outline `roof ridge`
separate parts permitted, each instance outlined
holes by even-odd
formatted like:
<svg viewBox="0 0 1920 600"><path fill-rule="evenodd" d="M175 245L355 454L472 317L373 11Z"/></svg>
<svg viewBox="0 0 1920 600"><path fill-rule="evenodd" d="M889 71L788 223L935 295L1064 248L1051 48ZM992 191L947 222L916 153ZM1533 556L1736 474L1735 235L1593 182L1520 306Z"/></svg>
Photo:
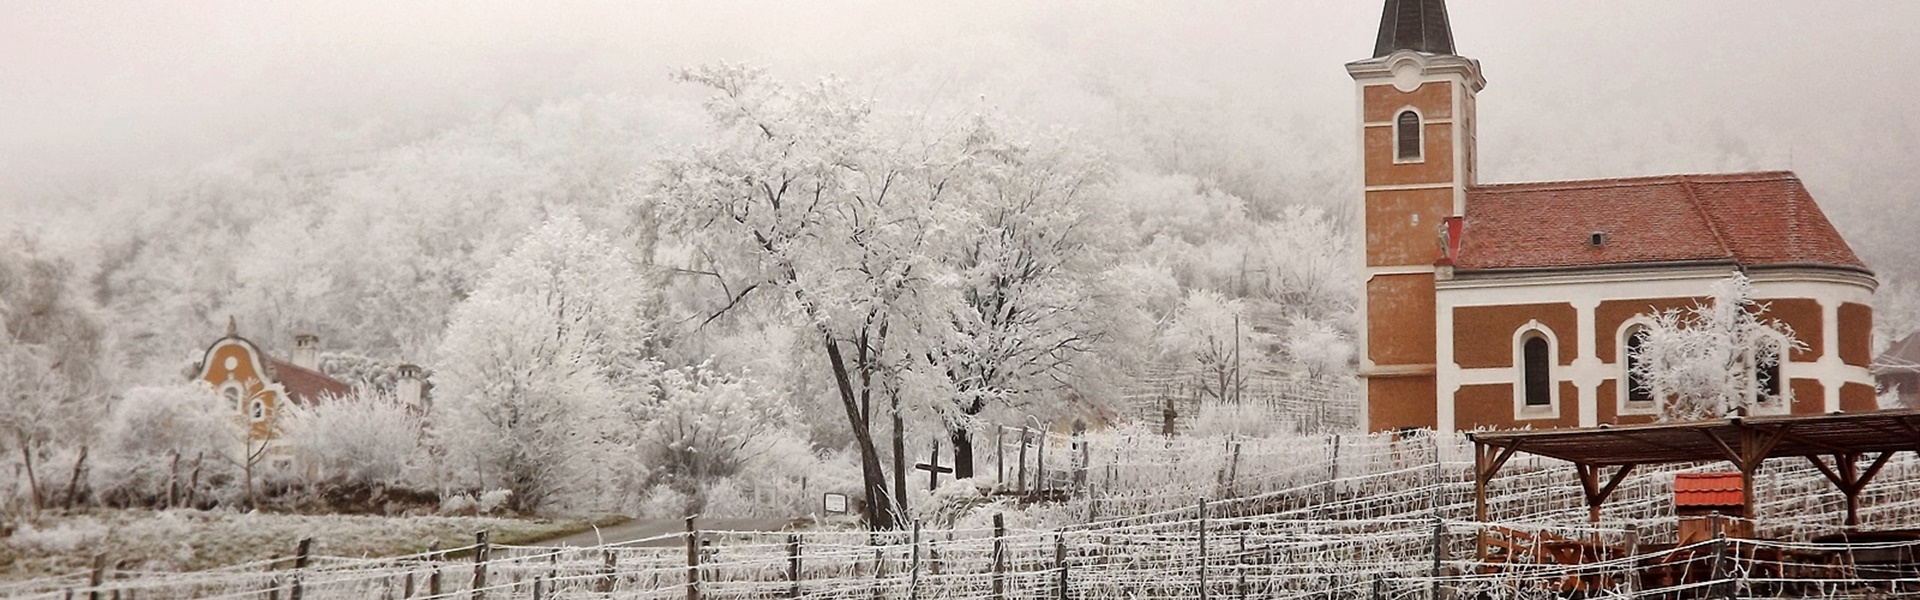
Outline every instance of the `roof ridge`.
<svg viewBox="0 0 1920 600"><path fill-rule="evenodd" d="M1707 178L1712 183L1724 183L1783 180L1798 180L1797 176L1786 170L1772 170L1728 173L1679 173L1656 175L1586 179L1576 179L1476 184L1470 189L1496 191L1501 188L1514 189L1535 189L1543 187L1554 187L1562 189L1588 189L1602 187L1617 187L1621 185L1656 185L1690 179L1696 180Z"/></svg>
<svg viewBox="0 0 1920 600"><path fill-rule="evenodd" d="M1680 178L1680 183L1685 194L1705 223L1716 245L1724 255L1733 258L1737 261L1739 258L1727 244L1720 230L1722 225L1713 217L1713 212L1708 210L1702 205L1702 201L1693 186L1691 179L1684 176Z"/></svg>

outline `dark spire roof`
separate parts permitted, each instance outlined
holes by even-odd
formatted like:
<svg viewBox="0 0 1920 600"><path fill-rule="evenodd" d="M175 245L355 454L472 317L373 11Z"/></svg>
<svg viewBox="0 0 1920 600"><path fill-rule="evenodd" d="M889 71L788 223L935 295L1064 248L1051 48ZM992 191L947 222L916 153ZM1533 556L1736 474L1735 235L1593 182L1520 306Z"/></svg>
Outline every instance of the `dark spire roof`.
<svg viewBox="0 0 1920 600"><path fill-rule="evenodd" d="M1442 55L1453 55L1455 52L1444 0L1386 0L1373 57L1381 57L1403 49Z"/></svg>

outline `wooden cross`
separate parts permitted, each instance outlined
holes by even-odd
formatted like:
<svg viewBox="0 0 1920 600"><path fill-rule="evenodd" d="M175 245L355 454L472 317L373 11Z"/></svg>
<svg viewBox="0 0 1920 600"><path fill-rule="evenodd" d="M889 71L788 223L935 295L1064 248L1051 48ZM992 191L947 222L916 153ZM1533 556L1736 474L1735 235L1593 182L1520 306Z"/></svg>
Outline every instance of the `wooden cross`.
<svg viewBox="0 0 1920 600"><path fill-rule="evenodd" d="M952 467L940 465L938 460L939 450L939 444L936 442L933 447L929 462L916 464L915 469L922 470L929 472L929 491L933 491L937 490L937 484L938 476L943 473L953 473L954 469Z"/></svg>

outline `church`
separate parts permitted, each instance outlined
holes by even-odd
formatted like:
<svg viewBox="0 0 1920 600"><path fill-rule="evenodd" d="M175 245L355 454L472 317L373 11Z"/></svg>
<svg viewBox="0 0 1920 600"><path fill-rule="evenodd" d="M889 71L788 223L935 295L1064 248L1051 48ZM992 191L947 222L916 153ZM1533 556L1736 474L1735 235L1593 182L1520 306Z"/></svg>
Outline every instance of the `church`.
<svg viewBox="0 0 1920 600"><path fill-rule="evenodd" d="M1479 61L1456 54L1444 0L1386 0L1372 57L1345 65L1357 88L1362 184L1364 302L1360 304L1361 421L1369 431L1555 428L1655 421L1660 402L1628 372L1649 314L1707 301L1712 284L1742 273L1752 281L1755 300L1769 305L1767 317L1787 324L1804 345L1757 370L1761 387L1779 392L1753 409L1757 414L1817 414L1876 410L1876 393L1871 373L1871 298L1877 283L1792 172L1668 175L1600 180L1481 184L1476 174L1476 96L1487 85Z"/></svg>

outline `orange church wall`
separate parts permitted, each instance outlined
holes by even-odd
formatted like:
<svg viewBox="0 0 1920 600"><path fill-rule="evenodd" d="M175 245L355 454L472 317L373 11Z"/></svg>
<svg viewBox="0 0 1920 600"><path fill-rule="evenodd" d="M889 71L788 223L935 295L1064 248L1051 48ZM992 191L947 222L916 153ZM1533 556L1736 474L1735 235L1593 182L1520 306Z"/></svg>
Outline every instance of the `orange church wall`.
<svg viewBox="0 0 1920 600"><path fill-rule="evenodd" d="M1453 308L1453 337L1454 361L1462 368L1513 367L1514 333L1531 320L1537 320L1552 331L1558 343L1558 364L1569 366L1576 357L1578 336L1576 311L1570 303L1461 307Z"/></svg>
<svg viewBox="0 0 1920 600"><path fill-rule="evenodd" d="M1705 298L1661 298L1642 300L1617 300L1600 302L1595 311L1595 324L1597 333L1595 341L1596 358L1604 363L1617 363L1616 349L1620 327L1628 321L1640 315L1690 307L1697 301L1705 301Z"/></svg>
<svg viewBox="0 0 1920 600"><path fill-rule="evenodd" d="M1436 396L1435 378L1428 376L1408 376L1404 377L1373 377L1367 379L1368 393L1368 430L1373 432L1388 431L1410 428L1432 428L1436 421L1436 406L1433 400Z"/></svg>
<svg viewBox="0 0 1920 600"><path fill-rule="evenodd" d="M222 397L223 406L231 410L236 419L248 419L246 405L255 399L262 401L264 418L250 425L250 435L256 439L272 437L271 425L274 420L279 398L277 392L269 387L266 376L255 367L261 362L241 344L218 345L206 358L202 380L217 389L226 382L233 381L239 384L242 405L237 407L231 405L226 397ZM232 368L228 367L229 358L233 364Z"/></svg>
<svg viewBox="0 0 1920 600"><path fill-rule="evenodd" d="M1430 274L1409 274L1405 275L1375 275L1367 283L1368 357L1377 365L1432 364L1435 359L1435 304L1434 277Z"/></svg>
<svg viewBox="0 0 1920 600"><path fill-rule="evenodd" d="M1430 81L1423 84L1412 92L1401 92L1392 84L1372 85L1363 87L1363 121L1370 123L1392 122L1403 107L1412 106L1419 110L1426 120L1450 118L1449 110L1452 102L1450 81Z"/></svg>
<svg viewBox="0 0 1920 600"><path fill-rule="evenodd" d="M1452 212L1453 194L1452 189L1425 189L1415 190L1372 191L1366 194L1365 217L1367 265L1374 266L1432 265L1438 253L1438 228Z"/></svg>
<svg viewBox="0 0 1920 600"><path fill-rule="evenodd" d="M1462 385L1455 394L1455 428L1459 430L1490 429L1511 429L1522 426L1541 428L1577 427L1579 423L1579 405L1577 388L1572 382L1562 381L1560 385L1560 411L1557 418L1514 420L1514 394L1512 384L1480 384Z"/></svg>
<svg viewBox="0 0 1920 600"><path fill-rule="evenodd" d="M1870 412L1878 409L1876 391L1874 386L1855 382L1846 382L1841 386L1840 397L1841 410L1848 413L1861 412Z"/></svg>
<svg viewBox="0 0 1920 600"><path fill-rule="evenodd" d="M1794 378L1789 381L1792 395L1790 410L1792 414L1819 414L1824 412L1825 404L1825 393L1824 386L1816 379Z"/></svg>
<svg viewBox="0 0 1920 600"><path fill-rule="evenodd" d="M1792 328L1795 338L1806 345L1806 349L1792 351L1790 360L1797 362L1813 362L1823 355L1823 337L1822 308L1817 300L1801 298L1764 299L1768 307L1767 313L1761 318L1776 320Z"/></svg>
<svg viewBox="0 0 1920 600"><path fill-rule="evenodd" d="M1843 303L1838 309L1838 353L1843 363L1851 366L1868 367L1871 361L1871 333L1873 325L1872 310L1869 306L1856 303Z"/></svg>
<svg viewBox="0 0 1920 600"><path fill-rule="evenodd" d="M1450 124L1430 123L1424 127L1424 160L1420 162L1396 163L1394 159L1393 128L1388 126L1368 127L1364 133L1366 172L1366 186L1449 183L1453 180L1452 137Z"/></svg>

